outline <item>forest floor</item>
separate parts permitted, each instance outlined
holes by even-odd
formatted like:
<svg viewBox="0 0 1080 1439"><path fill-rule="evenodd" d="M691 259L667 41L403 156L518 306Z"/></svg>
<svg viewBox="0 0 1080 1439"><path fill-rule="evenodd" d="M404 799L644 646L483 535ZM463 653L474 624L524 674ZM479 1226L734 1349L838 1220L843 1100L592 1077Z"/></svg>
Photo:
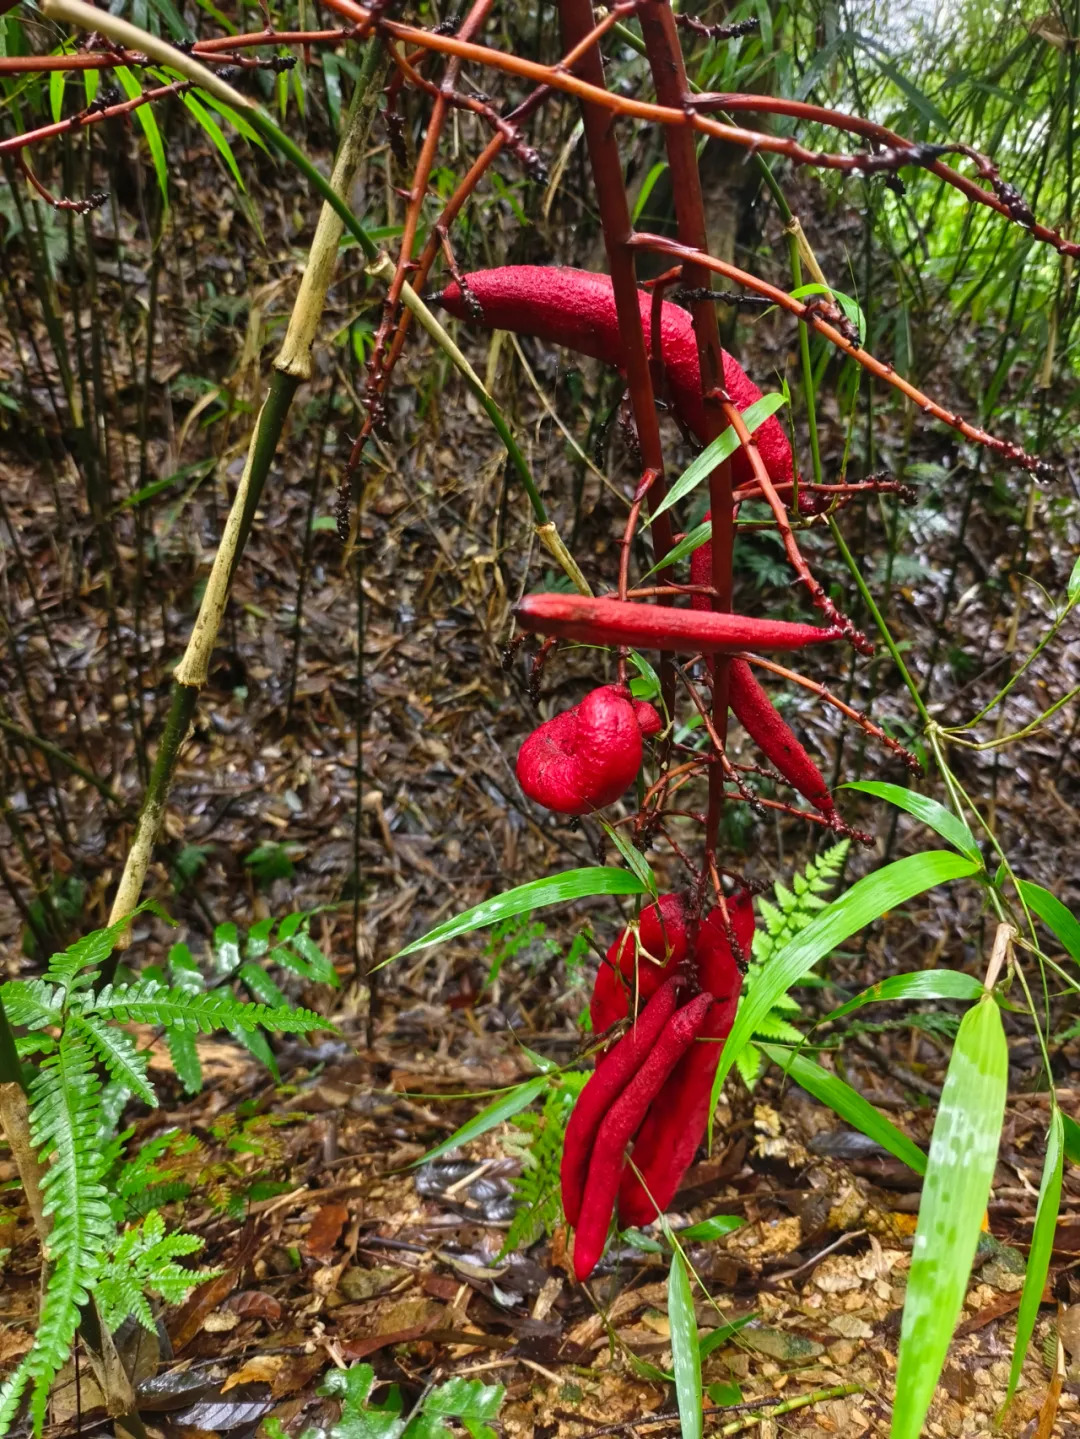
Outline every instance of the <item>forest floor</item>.
<svg viewBox="0 0 1080 1439"><path fill-rule="evenodd" d="M470 936L369 972L442 919L523 880L595 860L599 835L539 812L516 788L515 748L536 721L523 666L501 667L513 601L538 572L529 529L497 446L457 386L420 346L406 358L391 408L391 433L371 458L363 517L364 794L357 805L357 572L327 524L360 376L344 348L323 353L317 382L305 391L236 583L225 642L181 762L152 886L181 928L142 916L132 954L158 962L177 937L205 956L217 925L316 910L311 931L339 971L341 990L290 989L340 1026L319 1044L275 1043L281 1083L229 1042L200 1040L206 1088L185 1099L158 1042L161 1110L131 1112L138 1143L175 1125L199 1140L175 1165L193 1191L176 1214L207 1242L199 1262L223 1270L148 1334L125 1335L147 1424L173 1439L223 1432L244 1439L271 1413L295 1432L337 1413L316 1388L326 1370L363 1359L410 1401L453 1375L505 1384L504 1432L541 1438L678 1432L671 1387L640 1374L670 1367L664 1254L617 1246L586 1289L573 1282L561 1228L513 1254L501 1253L516 1208L524 1137L510 1122L434 1162L423 1158L499 1090L536 1072L526 1049L566 1065L579 1053L592 956L568 968L565 955L587 921L592 951L606 949L622 921L611 902L540 915L532 929ZM179 651L243 454L268 321L288 307L298 239L260 251L236 216L217 223L208 153L177 184L174 248L161 279L165 339L154 361L147 466L139 466L136 373L122 344L110 348L110 450L116 499L146 480L174 478L150 503L108 510L109 541L58 441L63 427L44 384L23 393L14 337L0 333L0 374L39 423L2 432L4 640L12 649L0 687L13 720L106 775L122 804L25 747L9 749L8 793L54 901L71 901L83 931L103 922ZM676 1217L736 1216L743 1225L687 1253L709 1293L697 1317L719 1340L706 1361L710 1434L885 1435L918 1192L915 1176L769 1070L753 1090L728 1082L712 1152L687 1174ZM1007 652L1029 653L1048 623L1043 599L1026 589L1015 633L1008 625L1018 598L1001 582L1024 509L985 480L948 595L961 492L942 469L913 514L891 595L894 628L917 658L933 652L942 604L949 610L935 701L954 720L991 698ZM1008 1377L1013 1327L1041 1169L1048 1106L1031 1029L1009 1015L1014 1067L989 1228L927 1433L989 1435ZM469 343L529 445L530 458L585 569L610 580L626 504L572 453L550 418L549 404L585 443L586 416L612 388L598 371L570 378L551 353L524 345L537 388L507 342L490 360L485 342ZM1010 762L957 758L965 784L994 800L997 830L1015 866L1075 906L1080 896L1080 770L1067 714L1010 753ZM891 973L938 964L984 973L988 930L975 892L957 888L915 901L828 962L829 988L799 990L804 1028L846 996ZM925 1147L950 1050L949 1005L944 1028L888 1005L845 1033L843 1076ZM1068 1370L1053 1432L1067 1434L1080 1404L1080 1308L1080 1181L1068 1167L1047 1303L1005 1433L1036 1435L1051 1375L1040 1354L1058 1302ZM25 1213L9 1193L1 1213L0 1365L25 1353L35 1328L40 1260ZM806 826L733 816L724 827L735 865L762 884L791 879L822 846ZM126 266L109 268L118 238L97 220L99 302L111 314L145 302L152 259L135 220L120 212ZM796 710L798 727L844 776L902 777L809 702ZM818 675L905 730L906 706L887 668L820 657ZM1078 678L1076 646L1038 661L1008 714L1017 729ZM877 836L872 850L852 852L849 877L920 841L918 830L851 796L843 811ZM797 604L765 545L738 574L743 603L777 612ZM50 1434L103 1424L85 1367L59 1388ZM1066 534L1028 535L1025 570L1059 595L1072 563ZM588 668L578 652L546 672L543 714L580 697ZM881 455L935 466L954 449L946 435L923 433L911 454L883 422ZM747 351L759 376L789 364L791 333L759 325ZM26 918L0 893L0 932L10 974L36 972L22 952ZM1075 1114L1076 1040L1054 1046L1059 1098ZM333 320L354 315L363 286L355 263L334 296ZM882 544L882 514L851 522L862 555ZM22 894L36 890L26 854L4 858ZM60 261L60 306L72 305L72 278ZM835 467L844 435L832 428L825 457ZM814 558L839 583L843 576L821 545ZM678 867L652 856L670 885Z"/></svg>

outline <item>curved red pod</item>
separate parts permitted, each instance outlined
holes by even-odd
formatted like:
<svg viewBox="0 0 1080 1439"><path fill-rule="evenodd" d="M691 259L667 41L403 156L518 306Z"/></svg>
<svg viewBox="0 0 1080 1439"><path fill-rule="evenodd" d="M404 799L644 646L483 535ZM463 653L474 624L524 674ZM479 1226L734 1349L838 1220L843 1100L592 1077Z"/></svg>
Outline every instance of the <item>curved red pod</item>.
<svg viewBox="0 0 1080 1439"><path fill-rule="evenodd" d="M672 1014L644 1062L609 1109L596 1135L575 1231L573 1260L576 1278L583 1281L589 1276L602 1254L620 1186L625 1149L676 1066L691 1047L709 1014L712 997L703 993Z"/></svg>
<svg viewBox="0 0 1080 1439"><path fill-rule="evenodd" d="M623 369L623 352L611 277L570 268L526 265L502 267L474 272L464 277L468 291L480 306L484 326L534 336ZM687 427L703 442L706 437L699 359L691 314L676 304L661 302L660 347L670 400ZM753 434L769 475L776 482L790 481L793 475L793 458L788 438L776 416L770 416ZM763 394L732 356L723 352L724 386L739 411L744 411ZM461 320L474 321L458 283L454 281L438 297L446 309ZM639 290L639 306L646 345L651 357L653 297ZM735 484L751 483L754 471L741 447L732 457L732 479Z"/></svg>
<svg viewBox="0 0 1080 1439"><path fill-rule="evenodd" d="M678 980L673 976L657 990L638 1018L637 1023L609 1050L603 1067L595 1070L578 1097L565 1132L561 1169L561 1188L563 1209L568 1223L577 1226L585 1184L597 1134L610 1108L645 1061L676 1008Z"/></svg>
<svg viewBox="0 0 1080 1439"><path fill-rule="evenodd" d="M616 600L557 594L526 595L515 611L520 626L527 630L595 644L665 650L688 654L734 652L746 649L790 651L843 637L840 626L820 627L808 624Z"/></svg>
<svg viewBox="0 0 1080 1439"><path fill-rule="evenodd" d="M594 1033L599 1034L628 1017L635 999L639 1007L646 1004L673 968L687 961L689 914L684 895L668 893L640 912L636 944L632 927L627 925L610 947L598 971L589 1008ZM699 927L691 967L693 979L702 989L716 994L726 992L731 984L731 944L719 907L710 911ZM727 916L742 956L748 959L754 927L751 893L741 889L726 900ZM599 1056L597 1064L606 1062L606 1055Z"/></svg>
<svg viewBox="0 0 1080 1439"><path fill-rule="evenodd" d="M625 792L640 770L643 756L643 735L657 733L662 726L656 711L645 702L633 702L627 688L613 684L592 690L579 704L546 721L530 734L519 749L516 770L522 789L530 797L555 812L582 816L614 802Z"/></svg>
<svg viewBox="0 0 1080 1439"><path fill-rule="evenodd" d="M731 709L748 734L783 777L821 813L830 816L835 815L835 803L820 771L790 727L777 710L745 660L732 659L729 670L729 703Z"/></svg>
<svg viewBox="0 0 1080 1439"><path fill-rule="evenodd" d="M714 1002L695 1043L690 1046L650 1106L631 1153L632 1163L640 1173L642 1179L628 1163L621 1178L618 1199L619 1222L623 1227L647 1225L668 1209L704 1138L707 1127L712 1086L723 1047L733 1023L738 998L737 991L729 1000Z"/></svg>
<svg viewBox="0 0 1080 1439"><path fill-rule="evenodd" d="M683 895L666 894L640 912L636 943L632 927L627 925L609 948L597 974L590 1005L590 1015L594 1034L601 1034L629 1015L631 996L636 995L639 1006L646 1004L664 981L669 967L681 964L686 957L688 916Z"/></svg>

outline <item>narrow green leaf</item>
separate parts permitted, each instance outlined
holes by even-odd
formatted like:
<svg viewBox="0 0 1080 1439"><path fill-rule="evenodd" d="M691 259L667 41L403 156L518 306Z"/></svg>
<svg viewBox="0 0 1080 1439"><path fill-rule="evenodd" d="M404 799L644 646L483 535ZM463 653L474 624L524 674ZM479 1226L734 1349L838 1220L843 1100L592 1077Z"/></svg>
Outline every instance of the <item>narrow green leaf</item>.
<svg viewBox="0 0 1080 1439"><path fill-rule="evenodd" d="M668 166L667 161L658 161L653 165L645 179L633 208L632 223L637 223L657 182L663 173L667 172Z"/></svg>
<svg viewBox="0 0 1080 1439"><path fill-rule="evenodd" d="M725 1343L742 1329L760 1317L758 1313L752 1312L737 1319L722 1325L711 1331L700 1339L699 1348L700 1357L703 1360L717 1348Z"/></svg>
<svg viewBox="0 0 1080 1439"><path fill-rule="evenodd" d="M458 1129L447 1139L415 1161L411 1167L432 1161L453 1149L470 1142L503 1122L531 1104L552 1081L549 1075L541 1075L513 1088L502 1095Z"/></svg>
<svg viewBox="0 0 1080 1439"><path fill-rule="evenodd" d="M57 70L50 73L49 81L50 109L54 123L58 123L62 115L65 84L68 72L61 70Z"/></svg>
<svg viewBox="0 0 1080 1439"><path fill-rule="evenodd" d="M246 189L237 163L227 139L216 121L206 108L190 93L184 93L183 102L195 117L221 155L241 191Z"/></svg>
<svg viewBox="0 0 1080 1439"><path fill-rule="evenodd" d="M949 970L924 970L893 976L879 982L825 1016L822 1022L840 1019L868 1003L895 1000L956 999L970 1002L978 997L983 987L978 979L964 972Z"/></svg>
<svg viewBox="0 0 1080 1439"><path fill-rule="evenodd" d="M641 882L650 895L655 899L658 894L657 881L645 857L622 832L616 829L605 820L601 820L601 825L608 837L616 847L626 862L629 869Z"/></svg>
<svg viewBox="0 0 1080 1439"><path fill-rule="evenodd" d="M714 1085L710 1113L709 1137L711 1142L712 1115L725 1078L741 1048L750 1041L758 1026L779 999L820 960L868 924L922 892L943 883L975 874L981 866L951 851L932 851L903 858L861 879L833 901L771 959L740 1006L733 1027L723 1049Z"/></svg>
<svg viewBox="0 0 1080 1439"><path fill-rule="evenodd" d="M724 1237L745 1225L745 1220L739 1216L718 1215L677 1231L677 1236L680 1241L704 1242Z"/></svg>
<svg viewBox="0 0 1080 1439"><path fill-rule="evenodd" d="M647 886L634 874L618 868L597 866L572 870L524 884L473 907L436 927L386 960L383 964L430 946L493 924L515 915L551 905L596 895L647 893Z"/></svg>
<svg viewBox="0 0 1080 1439"><path fill-rule="evenodd" d="M664 498L644 523L643 528L647 528L659 515L664 513L693 490L722 462L733 454L739 447L739 440L733 427L729 426L703 450L673 484ZM774 393L764 396L741 412L746 428L751 434L767 419L778 411L786 402L782 394Z"/></svg>
<svg viewBox="0 0 1080 1439"><path fill-rule="evenodd" d="M655 564L641 577L644 581L659 570L680 561L711 540L712 530L711 520L697 526L686 534L664 557Z"/></svg>
<svg viewBox="0 0 1080 1439"><path fill-rule="evenodd" d="M1073 604L1080 600L1080 557L1078 557L1074 564L1073 568L1070 575L1067 587L1067 598L1069 603Z"/></svg>
<svg viewBox="0 0 1080 1439"><path fill-rule="evenodd" d="M688 1275L681 1253L676 1249L672 1255L668 1287L668 1312L677 1403L683 1439L701 1439L703 1423L701 1375L701 1359L695 1311Z"/></svg>
<svg viewBox="0 0 1080 1439"><path fill-rule="evenodd" d="M873 781L860 781L847 784L841 787L870 794L887 801L905 810L932 828L944 839L981 866L982 857L974 837L967 824L933 798L895 784Z"/></svg>
<svg viewBox="0 0 1080 1439"><path fill-rule="evenodd" d="M872 1139L919 1174L925 1173L927 1162L926 1155L903 1133L851 1086L810 1058L797 1052L758 1041L757 1046L766 1056L781 1067L800 1086L852 1126Z"/></svg>
<svg viewBox="0 0 1080 1439"><path fill-rule="evenodd" d="M145 135L150 152L164 206L168 209L168 175L163 142L151 104L143 104L133 112ZM113 72L130 100L142 94L142 86L127 66L116 66Z"/></svg>
<svg viewBox="0 0 1080 1439"><path fill-rule="evenodd" d="M1047 1147L1031 1244L1017 1321L1015 1344L1007 1391L1002 1408L1007 1407L1015 1392L1033 1332L1045 1286L1051 1258L1061 1196L1063 1178L1064 1134L1061 1111L1055 1106L1052 1111Z"/></svg>
<svg viewBox="0 0 1080 1439"><path fill-rule="evenodd" d="M1008 1051L1000 1011L988 994L966 1013L957 1035L936 1118L921 1199L902 1321L891 1439L919 1439L963 1302L994 1173L1007 1093Z"/></svg>
<svg viewBox="0 0 1080 1439"><path fill-rule="evenodd" d="M1072 958L1080 964L1080 924L1072 913L1052 892L1033 882L1020 880L1017 885L1024 902L1052 931Z"/></svg>
<svg viewBox="0 0 1080 1439"><path fill-rule="evenodd" d="M1070 1163L1080 1166L1080 1125L1067 1114L1062 1113L1063 1135L1064 1152Z"/></svg>

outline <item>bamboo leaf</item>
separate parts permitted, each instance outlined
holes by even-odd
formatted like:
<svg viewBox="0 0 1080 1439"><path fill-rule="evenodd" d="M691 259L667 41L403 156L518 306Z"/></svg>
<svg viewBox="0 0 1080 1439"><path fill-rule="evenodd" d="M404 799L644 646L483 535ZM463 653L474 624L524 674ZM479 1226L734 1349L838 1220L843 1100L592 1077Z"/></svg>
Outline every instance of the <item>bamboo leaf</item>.
<svg viewBox="0 0 1080 1439"><path fill-rule="evenodd" d="M646 579L660 569L677 563L711 540L712 530L711 520L697 526L689 532L660 560L642 575L642 579Z"/></svg>
<svg viewBox="0 0 1080 1439"><path fill-rule="evenodd" d="M618 868L595 866L568 871L516 887L469 909L436 927L389 958L384 964L424 948L496 923L507 918L539 908L595 895L647 893L647 886L634 874Z"/></svg>
<svg viewBox="0 0 1080 1439"><path fill-rule="evenodd" d="M756 1046L770 1059L777 1064L801 1087L843 1119L920 1174L926 1171L926 1156L911 1139L894 1125L861 1095L844 1081L808 1057L797 1052L758 1041Z"/></svg>
<svg viewBox="0 0 1080 1439"><path fill-rule="evenodd" d="M695 1311L688 1275L681 1252L677 1248L672 1255L668 1287L668 1311L677 1402L683 1439L701 1439L703 1422L701 1376L701 1360Z"/></svg>
<svg viewBox="0 0 1080 1439"><path fill-rule="evenodd" d="M740 442L733 427L729 426L701 452L674 483L663 500L644 523L642 529L646 527L694 489L724 460L730 457L739 447ZM741 412L747 429L751 434L786 403L784 396L778 392L764 396Z"/></svg>
<svg viewBox="0 0 1080 1439"><path fill-rule="evenodd" d="M164 206L168 208L169 203L168 188L168 175L163 142L151 104L143 104L134 111L135 117L143 130L149 148ZM130 100L142 94L142 86L127 66L116 66L114 73Z"/></svg>
<svg viewBox="0 0 1080 1439"><path fill-rule="evenodd" d="M230 146L222 130L208 110L190 92L183 95L183 103L189 109L221 155L241 191L246 189L237 163Z"/></svg>
<svg viewBox="0 0 1080 1439"><path fill-rule="evenodd" d="M1018 880L1017 886L1025 903L1052 931L1072 958L1080 964L1080 924L1070 910L1052 893L1042 886L1030 881Z"/></svg>
<svg viewBox="0 0 1080 1439"><path fill-rule="evenodd" d="M994 1173L1007 1092L1008 1052L1000 1011L988 993L966 1013L958 1032L935 1123L920 1206L902 1323L891 1439L919 1439L964 1298Z"/></svg>
<svg viewBox="0 0 1080 1439"><path fill-rule="evenodd" d="M551 1081L551 1075L540 1075L506 1092L454 1132L450 1137L413 1162L413 1167L432 1161L453 1149L470 1142L519 1112L533 1102Z"/></svg>
<svg viewBox="0 0 1080 1439"><path fill-rule="evenodd" d="M821 1022L836 1020L849 1014L868 1003L895 1000L955 999L972 1002L983 988L978 979L964 972L949 970L924 970L893 976L879 982L825 1016Z"/></svg>
<svg viewBox="0 0 1080 1439"><path fill-rule="evenodd" d="M734 1026L724 1046L713 1087L709 1132L711 1142L712 1115L725 1078L740 1050L749 1042L757 1027L781 996L822 958L869 923L926 890L955 879L974 875L980 867L974 861L950 851L932 851L903 858L857 881L849 890L835 899L769 961L738 1010Z"/></svg>
<svg viewBox="0 0 1080 1439"><path fill-rule="evenodd" d="M966 822L932 798L901 786L875 781L860 781L847 784L841 787L870 794L887 801L905 810L933 829L946 841L981 865L982 857L974 837Z"/></svg>
<svg viewBox="0 0 1080 1439"><path fill-rule="evenodd" d="M1061 1111L1055 1106L1052 1113L1031 1245L1018 1314L1015 1343L1007 1391L1002 1408L1008 1407L1015 1392L1033 1332L1045 1286L1052 1252L1062 1190L1064 1149L1064 1128Z"/></svg>

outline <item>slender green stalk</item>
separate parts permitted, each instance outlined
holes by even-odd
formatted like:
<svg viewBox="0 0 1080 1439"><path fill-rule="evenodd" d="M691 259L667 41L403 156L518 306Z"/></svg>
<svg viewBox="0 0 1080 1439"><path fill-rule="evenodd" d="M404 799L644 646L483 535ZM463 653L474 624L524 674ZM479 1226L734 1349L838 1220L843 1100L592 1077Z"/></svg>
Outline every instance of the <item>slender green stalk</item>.
<svg viewBox="0 0 1080 1439"><path fill-rule="evenodd" d="M925 725L929 726L932 722L921 696L918 686L911 675L864 579L857 562L852 555L834 518L829 515L828 522L832 535L864 601Z"/></svg>

